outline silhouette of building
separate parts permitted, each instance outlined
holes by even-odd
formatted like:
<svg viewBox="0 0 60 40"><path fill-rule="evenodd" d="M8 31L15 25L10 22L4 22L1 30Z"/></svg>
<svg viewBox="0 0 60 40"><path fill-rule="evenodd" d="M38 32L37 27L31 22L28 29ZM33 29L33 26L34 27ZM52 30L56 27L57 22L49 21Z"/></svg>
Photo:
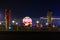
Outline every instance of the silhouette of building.
<svg viewBox="0 0 60 40"><path fill-rule="evenodd" d="M6 29L6 31L9 26L10 24L10 19L11 15L10 17L11 10L7 9L5 9L5 19Z"/></svg>
<svg viewBox="0 0 60 40"><path fill-rule="evenodd" d="M50 9L48 9L47 14L47 22L49 26L51 22L52 10Z"/></svg>

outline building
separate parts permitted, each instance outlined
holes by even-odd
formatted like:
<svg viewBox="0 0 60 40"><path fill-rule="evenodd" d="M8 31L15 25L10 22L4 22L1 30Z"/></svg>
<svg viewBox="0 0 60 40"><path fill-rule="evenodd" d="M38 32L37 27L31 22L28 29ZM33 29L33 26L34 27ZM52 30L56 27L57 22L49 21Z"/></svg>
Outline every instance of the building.
<svg viewBox="0 0 60 40"><path fill-rule="evenodd" d="M47 13L47 22L49 26L51 22L52 10L49 9Z"/></svg>

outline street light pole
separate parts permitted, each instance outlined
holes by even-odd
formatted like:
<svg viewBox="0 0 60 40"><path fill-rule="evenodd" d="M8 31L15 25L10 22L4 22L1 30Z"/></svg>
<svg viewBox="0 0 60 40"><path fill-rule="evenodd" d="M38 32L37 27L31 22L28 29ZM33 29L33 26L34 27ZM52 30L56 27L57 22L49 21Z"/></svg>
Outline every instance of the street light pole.
<svg viewBox="0 0 60 40"><path fill-rule="evenodd" d="M18 30L18 22L16 22L17 28L17 32Z"/></svg>

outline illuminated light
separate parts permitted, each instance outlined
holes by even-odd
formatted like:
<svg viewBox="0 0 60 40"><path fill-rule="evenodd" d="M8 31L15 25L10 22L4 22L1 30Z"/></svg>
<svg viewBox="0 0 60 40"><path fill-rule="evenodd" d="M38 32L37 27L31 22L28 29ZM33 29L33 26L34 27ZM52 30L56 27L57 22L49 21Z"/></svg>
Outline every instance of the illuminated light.
<svg viewBox="0 0 60 40"><path fill-rule="evenodd" d="M13 25L11 23L8 28L10 31L12 29Z"/></svg>
<svg viewBox="0 0 60 40"><path fill-rule="evenodd" d="M23 22L25 25L26 26L30 25L32 23L32 19L29 17L25 17L24 19L23 17Z"/></svg>
<svg viewBox="0 0 60 40"><path fill-rule="evenodd" d="M25 24L25 26L28 26L28 24Z"/></svg>
<svg viewBox="0 0 60 40"><path fill-rule="evenodd" d="M36 21L37 25L35 26L39 27L39 21Z"/></svg>
<svg viewBox="0 0 60 40"><path fill-rule="evenodd" d="M33 24L31 23L30 23L31 25Z"/></svg>
<svg viewBox="0 0 60 40"><path fill-rule="evenodd" d="M25 26L27 26L31 23L28 22L24 22Z"/></svg>
<svg viewBox="0 0 60 40"><path fill-rule="evenodd" d="M16 25L18 25L18 22L16 22Z"/></svg>
<svg viewBox="0 0 60 40"><path fill-rule="evenodd" d="M60 18L51 18L51 20L55 20L59 19L60 21ZM49 18L39 17L42 19L47 19Z"/></svg>
<svg viewBox="0 0 60 40"><path fill-rule="evenodd" d="M42 23L40 27L42 28L43 27Z"/></svg>
<svg viewBox="0 0 60 40"><path fill-rule="evenodd" d="M15 23L14 19L12 22L13 23Z"/></svg>
<svg viewBox="0 0 60 40"><path fill-rule="evenodd" d="M36 21L36 23L39 23L39 21Z"/></svg>
<svg viewBox="0 0 60 40"><path fill-rule="evenodd" d="M32 27L32 23L31 22L30 27Z"/></svg>
<svg viewBox="0 0 60 40"><path fill-rule="evenodd" d="M48 25L48 23L45 24Z"/></svg>
<svg viewBox="0 0 60 40"><path fill-rule="evenodd" d="M58 18L53 18L53 20L56 20Z"/></svg>
<svg viewBox="0 0 60 40"><path fill-rule="evenodd" d="M2 24L0 21L0 26Z"/></svg>
<svg viewBox="0 0 60 40"><path fill-rule="evenodd" d="M29 17L24 17L27 18L31 18Z"/></svg>
<svg viewBox="0 0 60 40"><path fill-rule="evenodd" d="M56 27L53 23L52 27L55 28Z"/></svg>
<svg viewBox="0 0 60 40"><path fill-rule="evenodd" d="M9 29L12 29L10 26Z"/></svg>

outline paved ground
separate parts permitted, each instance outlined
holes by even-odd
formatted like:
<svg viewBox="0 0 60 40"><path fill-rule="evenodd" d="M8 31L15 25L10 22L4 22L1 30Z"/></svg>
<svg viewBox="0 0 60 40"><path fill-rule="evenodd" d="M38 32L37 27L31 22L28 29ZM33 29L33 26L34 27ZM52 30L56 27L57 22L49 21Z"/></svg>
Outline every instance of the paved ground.
<svg viewBox="0 0 60 40"><path fill-rule="evenodd" d="M6 30L5 26L0 26L0 31L14 31L25 32L60 32L60 28L54 28L48 27L50 28L45 27L41 28L33 27L19 27L15 26L11 28L13 29L6 28L8 29Z"/></svg>

